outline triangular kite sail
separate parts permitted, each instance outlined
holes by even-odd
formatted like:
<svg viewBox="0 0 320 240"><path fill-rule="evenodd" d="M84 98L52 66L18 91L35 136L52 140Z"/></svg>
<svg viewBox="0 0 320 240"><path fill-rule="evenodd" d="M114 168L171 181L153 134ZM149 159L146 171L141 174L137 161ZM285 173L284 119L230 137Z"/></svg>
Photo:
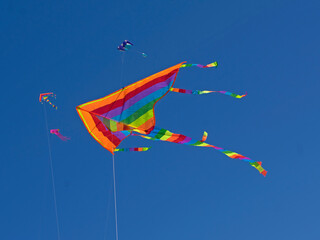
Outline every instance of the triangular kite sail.
<svg viewBox="0 0 320 240"><path fill-rule="evenodd" d="M169 92L174 83L180 67L183 63L181 63L157 73L123 88L103 98L83 104L77 107L77 111L90 134L105 148L112 153L121 142L123 140L134 130L139 133L148 134L152 131L155 126L154 106L161 98Z"/></svg>

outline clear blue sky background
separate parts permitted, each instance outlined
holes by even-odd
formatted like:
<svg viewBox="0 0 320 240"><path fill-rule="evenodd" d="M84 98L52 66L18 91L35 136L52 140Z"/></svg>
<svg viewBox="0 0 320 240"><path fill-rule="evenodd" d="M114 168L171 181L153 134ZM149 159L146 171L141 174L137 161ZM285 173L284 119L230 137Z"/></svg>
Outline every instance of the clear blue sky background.
<svg viewBox="0 0 320 240"><path fill-rule="evenodd" d="M115 239L112 186L112 165L111 154L101 147L87 132L75 110L77 105L106 95L120 88L121 57L116 48L125 38L135 43L135 48L146 52L149 58L144 58L132 51L126 55L124 81L128 84L185 60L191 63L206 64L216 60L220 63L218 69L181 69L175 87L190 89L227 90L241 94L247 91L249 96L240 100L218 94L197 96L171 93L156 105L157 125L199 139L205 129L209 133L208 142L241 153L261 162L269 172L266 179L245 162L230 159L214 150L162 142L154 142L134 137L126 139L121 147L152 146L150 151L142 153L120 153L116 155L116 165L118 200L119 239L187 240L238 239L319 239L319 183L319 104L320 4L316 1L275 0L211 1L26 1L2 1L0 8L1 105L0 216L0 240L18 240L57 239L43 107L38 101L39 93L52 91L57 94L58 112L48 106L49 128L59 128L63 134L72 138L70 142L63 142L55 136L50 136L53 152L53 160L62 240L93 240Z"/></svg>

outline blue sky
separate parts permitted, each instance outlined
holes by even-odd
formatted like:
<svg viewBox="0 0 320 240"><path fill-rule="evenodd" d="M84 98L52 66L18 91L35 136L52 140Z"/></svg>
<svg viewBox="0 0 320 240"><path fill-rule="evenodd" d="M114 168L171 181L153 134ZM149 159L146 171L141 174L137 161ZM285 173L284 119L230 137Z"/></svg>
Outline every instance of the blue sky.
<svg viewBox="0 0 320 240"><path fill-rule="evenodd" d="M75 110L77 105L106 95L120 88L121 55L115 48L125 39L131 40L137 49L147 53L148 57L144 58L132 51L125 55L124 83L129 84L182 61L204 64L217 60L220 66L216 69L181 69L175 87L191 89L226 90L241 94L247 91L249 96L240 100L217 94L197 96L170 93L158 103L155 110L158 126L199 139L205 129L209 133L208 143L235 151L262 162L268 173L266 179L246 163L231 159L213 150L162 142L154 142L134 137L127 139L120 145L124 147L152 146L151 151L140 153L120 153L116 155L119 239L168 239L201 240L224 239L318 239L319 235L319 139L319 42L320 4L316 1L149 1L80 1L5 1L0 4L1 81L2 91L0 98L2 112L0 122L2 127L0 173L0 238L4 240L37 239L57 239L43 107L38 101L39 93L52 91L57 94L58 111L47 107L49 128L59 128L64 135L72 137L69 142L62 142L55 136L50 136L56 186L58 210L62 240L115 239L112 186L112 155L101 147L87 132Z"/></svg>

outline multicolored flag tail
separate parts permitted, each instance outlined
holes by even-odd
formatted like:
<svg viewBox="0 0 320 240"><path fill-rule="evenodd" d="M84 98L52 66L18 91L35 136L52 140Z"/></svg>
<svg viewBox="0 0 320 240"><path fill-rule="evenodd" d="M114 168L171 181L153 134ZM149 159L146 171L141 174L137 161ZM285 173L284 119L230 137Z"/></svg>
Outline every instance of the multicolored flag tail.
<svg viewBox="0 0 320 240"><path fill-rule="evenodd" d="M147 151L152 147L139 147L135 148L119 148L119 149L117 148L113 151L117 152L130 152L135 151L139 152L143 151Z"/></svg>
<svg viewBox="0 0 320 240"><path fill-rule="evenodd" d="M191 94L198 95L212 93L220 93L231 96L232 97L237 98L241 98L247 96L247 93L243 95L240 95L225 91L216 91L200 90L189 90L177 88L171 88L170 91L175 92L187 94Z"/></svg>

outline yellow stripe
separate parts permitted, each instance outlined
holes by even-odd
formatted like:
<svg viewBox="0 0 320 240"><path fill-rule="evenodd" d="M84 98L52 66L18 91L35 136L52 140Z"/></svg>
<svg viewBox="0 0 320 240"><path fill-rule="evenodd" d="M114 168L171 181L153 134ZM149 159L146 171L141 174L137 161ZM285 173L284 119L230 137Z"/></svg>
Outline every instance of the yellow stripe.
<svg viewBox="0 0 320 240"><path fill-rule="evenodd" d="M141 116L133 122L128 125L130 126L138 127L140 126L150 119L151 118L153 117L153 108L151 109L147 112Z"/></svg>
<svg viewBox="0 0 320 240"><path fill-rule="evenodd" d="M159 139L162 140L164 141L168 139L172 136L172 133L167 130L165 133L166 134Z"/></svg>

